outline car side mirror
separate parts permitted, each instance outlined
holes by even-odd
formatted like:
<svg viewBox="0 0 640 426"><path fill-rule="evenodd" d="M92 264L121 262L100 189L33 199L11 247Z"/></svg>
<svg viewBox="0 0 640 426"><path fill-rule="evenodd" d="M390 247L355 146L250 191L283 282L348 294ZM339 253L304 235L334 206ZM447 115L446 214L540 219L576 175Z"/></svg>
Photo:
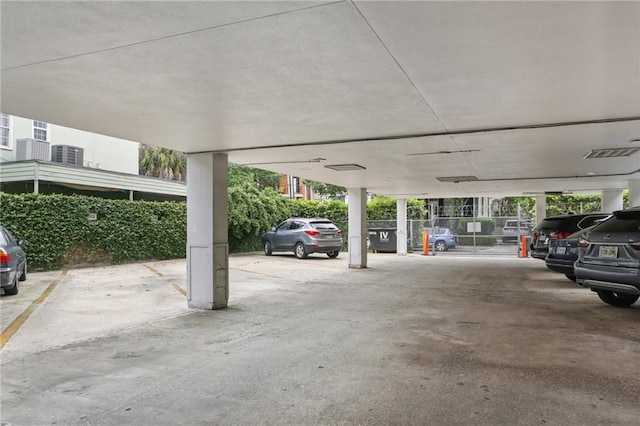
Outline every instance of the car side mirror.
<svg viewBox="0 0 640 426"><path fill-rule="evenodd" d="M28 243L28 242L24 240L20 240L18 243L18 245L22 247L23 246L27 245Z"/></svg>
<svg viewBox="0 0 640 426"><path fill-rule="evenodd" d="M272 226L271 231L276 232L276 228L274 226L273 228Z"/></svg>

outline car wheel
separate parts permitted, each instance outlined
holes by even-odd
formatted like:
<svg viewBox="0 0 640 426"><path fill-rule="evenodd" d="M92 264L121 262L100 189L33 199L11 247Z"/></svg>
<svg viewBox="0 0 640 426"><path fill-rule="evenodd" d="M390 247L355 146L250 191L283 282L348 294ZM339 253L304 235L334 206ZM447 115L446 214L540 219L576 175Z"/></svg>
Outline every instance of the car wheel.
<svg viewBox="0 0 640 426"><path fill-rule="evenodd" d="M439 240L435 242L435 250L438 251L445 251L447 250L447 246L445 241Z"/></svg>
<svg viewBox="0 0 640 426"><path fill-rule="evenodd" d="M271 244L268 240L264 242L264 253L266 256L270 256L272 253L272 248Z"/></svg>
<svg viewBox="0 0 640 426"><path fill-rule="evenodd" d="M23 268L22 273L19 279L19 281L26 281L27 275L27 265L25 261L25 264Z"/></svg>
<svg viewBox="0 0 640 426"><path fill-rule="evenodd" d="M14 285L11 287L5 287L4 292L5 290L5 295L17 295L19 291L19 288L18 279L15 279Z"/></svg>
<svg viewBox="0 0 640 426"><path fill-rule="evenodd" d="M298 259L303 259L307 257L308 255L307 251L303 243L299 242L298 242L295 247L294 251L295 255Z"/></svg>
<svg viewBox="0 0 640 426"><path fill-rule="evenodd" d="M339 254L339 251L333 251L328 253L327 254L329 258L337 258Z"/></svg>
<svg viewBox="0 0 640 426"><path fill-rule="evenodd" d="M575 282L576 280L576 276L574 274L570 273L566 273L565 276L570 280Z"/></svg>
<svg viewBox="0 0 640 426"><path fill-rule="evenodd" d="M610 291L598 290L597 293L601 300L610 305L614 306L623 307L627 307L631 305L637 301L640 296L631 294L621 293L615 293Z"/></svg>

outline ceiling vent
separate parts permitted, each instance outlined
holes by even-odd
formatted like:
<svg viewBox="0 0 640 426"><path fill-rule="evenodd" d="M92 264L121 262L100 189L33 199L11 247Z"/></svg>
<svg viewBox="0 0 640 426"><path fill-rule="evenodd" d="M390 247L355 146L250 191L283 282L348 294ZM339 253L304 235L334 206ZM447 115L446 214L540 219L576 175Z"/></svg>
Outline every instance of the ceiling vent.
<svg viewBox="0 0 640 426"><path fill-rule="evenodd" d="M441 182L453 182L451 183L467 182L478 181L477 177L473 176L452 176L448 177L436 177L437 180Z"/></svg>
<svg viewBox="0 0 640 426"><path fill-rule="evenodd" d="M354 171L365 170L366 168L357 164L337 164L335 165L326 165L323 167L328 168L337 171Z"/></svg>
<svg viewBox="0 0 640 426"><path fill-rule="evenodd" d="M53 145L51 148L51 161L66 164L79 166L83 166L83 148L78 147L74 146L64 145Z"/></svg>
<svg viewBox="0 0 640 426"><path fill-rule="evenodd" d="M465 150L449 151L447 150L431 152L425 152L411 153L405 155L407 156L415 156L436 155L447 155L449 154L468 153L481 151L478 149L468 149L470 150Z"/></svg>
<svg viewBox="0 0 640 426"><path fill-rule="evenodd" d="M597 149L589 151L584 157L584 159L599 158L607 158L624 157L632 155L639 151L640 151L640 147L633 147L629 148L623 148L601 149Z"/></svg>

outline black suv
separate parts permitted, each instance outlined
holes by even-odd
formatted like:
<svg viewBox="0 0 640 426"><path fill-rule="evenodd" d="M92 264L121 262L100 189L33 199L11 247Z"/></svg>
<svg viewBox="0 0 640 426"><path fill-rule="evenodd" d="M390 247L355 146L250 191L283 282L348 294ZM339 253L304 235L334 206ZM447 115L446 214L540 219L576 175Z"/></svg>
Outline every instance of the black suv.
<svg viewBox="0 0 640 426"><path fill-rule="evenodd" d="M600 220L607 218L611 214L605 213L589 213L583 214L564 215L548 217L544 219L533 229L530 250L532 257L544 260L548 254L549 240L556 239L562 239L567 237L575 232L588 227Z"/></svg>
<svg viewBox="0 0 640 426"><path fill-rule="evenodd" d="M611 305L624 307L632 304L640 298L640 206L631 209L614 212L611 218L594 227L577 241L580 247L579 256L574 267L577 282L581 287L589 288L597 293L601 300Z"/></svg>

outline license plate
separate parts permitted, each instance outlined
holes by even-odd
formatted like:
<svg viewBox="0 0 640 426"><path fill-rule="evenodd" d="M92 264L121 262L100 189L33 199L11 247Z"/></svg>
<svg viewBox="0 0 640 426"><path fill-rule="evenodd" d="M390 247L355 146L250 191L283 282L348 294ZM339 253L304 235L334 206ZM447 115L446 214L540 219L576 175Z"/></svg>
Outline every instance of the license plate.
<svg viewBox="0 0 640 426"><path fill-rule="evenodd" d="M618 252L618 247L616 246L600 246L599 251L599 257L608 258L617 258Z"/></svg>
<svg viewBox="0 0 640 426"><path fill-rule="evenodd" d="M556 254L563 255L566 253L566 247L556 247Z"/></svg>

